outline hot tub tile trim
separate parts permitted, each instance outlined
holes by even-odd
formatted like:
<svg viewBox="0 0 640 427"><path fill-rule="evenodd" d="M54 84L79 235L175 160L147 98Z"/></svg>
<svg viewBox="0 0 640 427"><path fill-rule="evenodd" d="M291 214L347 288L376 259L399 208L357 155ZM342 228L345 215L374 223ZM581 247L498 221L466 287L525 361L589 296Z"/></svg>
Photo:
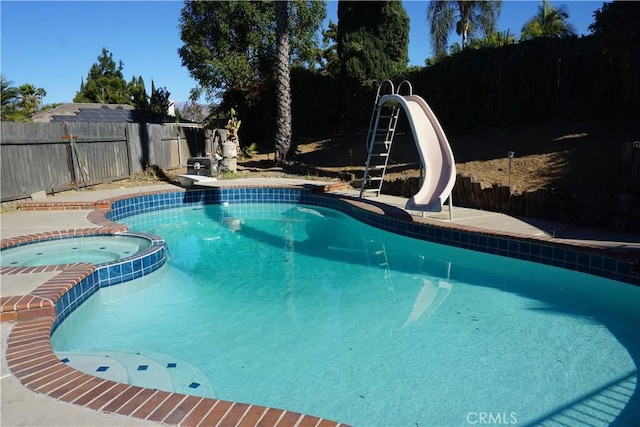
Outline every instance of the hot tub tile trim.
<svg viewBox="0 0 640 427"><path fill-rule="evenodd" d="M4 321L30 318L37 314L34 310L40 310L39 314L46 316L50 315L47 309L54 307L61 320L66 317L99 288L113 285L149 274L162 266L166 259L166 244L163 238L147 233L128 232L125 225L113 228L69 230L63 233L41 233L2 240L2 248L15 247L33 243L71 238L110 235L129 236L143 238L150 242L150 246L127 257L111 262L94 265L89 263L78 263L49 266L25 267L0 267L0 274L24 274L60 271L57 275L51 278L33 290L29 294L20 296L2 297L0 301L0 319ZM126 266L124 274L121 267Z"/></svg>

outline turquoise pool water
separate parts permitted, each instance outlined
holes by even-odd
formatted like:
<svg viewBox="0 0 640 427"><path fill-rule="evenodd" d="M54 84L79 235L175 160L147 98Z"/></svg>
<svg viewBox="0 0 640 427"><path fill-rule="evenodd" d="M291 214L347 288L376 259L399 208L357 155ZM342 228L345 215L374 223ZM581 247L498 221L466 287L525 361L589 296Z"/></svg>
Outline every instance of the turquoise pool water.
<svg viewBox="0 0 640 427"><path fill-rule="evenodd" d="M148 239L130 236L107 235L109 236L100 236L74 237L50 240L22 245L2 250L0 254L0 265L5 266L40 266L84 262L100 264L114 261L131 256L139 251L150 247L151 243Z"/></svg>
<svg viewBox="0 0 640 427"><path fill-rule="evenodd" d="M52 337L53 350L69 359L112 355L123 366L139 356L157 363L132 362L139 367L166 366L160 388L288 409L362 426L455 426L472 424L523 425L547 422L568 425L607 425L616 418L629 425L640 416L636 394L640 328L640 288L571 271L404 238L362 224L341 213L317 207L281 204L233 204L163 210L124 219L131 229L163 236L171 253L167 265L147 277L100 290L62 322ZM134 366L117 371L130 382L141 381L143 374ZM89 374L106 365L103 358L97 367L87 363Z"/></svg>

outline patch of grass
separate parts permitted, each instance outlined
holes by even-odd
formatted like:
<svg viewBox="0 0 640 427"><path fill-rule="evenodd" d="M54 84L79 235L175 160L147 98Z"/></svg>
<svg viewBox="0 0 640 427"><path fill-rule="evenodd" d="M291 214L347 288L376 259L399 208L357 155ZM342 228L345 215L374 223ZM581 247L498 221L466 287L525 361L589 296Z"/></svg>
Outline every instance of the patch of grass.
<svg viewBox="0 0 640 427"><path fill-rule="evenodd" d="M18 202L6 202L0 204L0 214L10 213L15 212L18 210Z"/></svg>
<svg viewBox="0 0 640 427"><path fill-rule="evenodd" d="M238 179L246 177L244 175L237 172L222 172L219 177L221 179L225 179L223 180L230 179Z"/></svg>

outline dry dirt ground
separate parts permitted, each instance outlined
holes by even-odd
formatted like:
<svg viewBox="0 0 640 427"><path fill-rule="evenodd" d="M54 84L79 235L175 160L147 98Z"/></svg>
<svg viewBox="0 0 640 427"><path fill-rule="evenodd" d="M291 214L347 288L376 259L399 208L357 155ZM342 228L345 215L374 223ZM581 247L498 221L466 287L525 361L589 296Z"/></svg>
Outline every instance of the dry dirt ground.
<svg viewBox="0 0 640 427"><path fill-rule="evenodd" d="M620 190L621 143L640 141L640 127L631 120L608 120L610 121L563 123L494 129L459 136L448 135L456 161L458 173L469 176L486 187L496 184L506 185L510 183L513 194L544 188L552 188L560 192L579 197L585 197L592 193L616 193ZM350 173L358 177L362 176L366 157L366 134L341 135L321 140L299 140L292 161L313 167L323 173ZM419 176L419 157L410 133L398 134L392 148L386 180ZM238 159L239 173L228 174L225 178L270 176L290 176L274 165L274 152L255 153L251 158ZM162 179L174 179L176 174L185 173L184 169L168 171L151 169L128 180L94 186L98 188L143 185ZM510 167L507 155L509 151L515 152Z"/></svg>
<svg viewBox="0 0 640 427"><path fill-rule="evenodd" d="M486 187L495 183L504 185L511 184L513 194L541 188L552 188L572 194L597 191L617 191L620 183L619 171L622 160L621 143L640 140L640 127L628 119L597 122L554 124L495 129L460 136L452 135L448 136L454 155L458 173L469 176ZM295 161L326 170L352 173L361 177L366 158L365 134L343 135L320 141L304 141L297 144L298 152L294 157ZM419 175L419 157L410 134L399 134L393 145L386 179L393 180L399 178ZM238 163L251 171L260 172L273 165L273 154L261 154ZM510 150L514 152L510 174L507 154Z"/></svg>

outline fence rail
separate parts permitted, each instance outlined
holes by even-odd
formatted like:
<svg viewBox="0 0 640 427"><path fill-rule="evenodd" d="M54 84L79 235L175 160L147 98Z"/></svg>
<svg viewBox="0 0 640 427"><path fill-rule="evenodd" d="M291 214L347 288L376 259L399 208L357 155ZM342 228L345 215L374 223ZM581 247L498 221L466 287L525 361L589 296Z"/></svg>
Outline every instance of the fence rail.
<svg viewBox="0 0 640 427"><path fill-rule="evenodd" d="M189 157L201 156L211 151L212 139L210 131L195 127L184 127L177 124L113 123L22 123L2 122L1 127L0 149L1 169L0 193L2 202L27 198L32 194L42 190L49 193L125 178L154 165L167 169L186 164Z"/></svg>

